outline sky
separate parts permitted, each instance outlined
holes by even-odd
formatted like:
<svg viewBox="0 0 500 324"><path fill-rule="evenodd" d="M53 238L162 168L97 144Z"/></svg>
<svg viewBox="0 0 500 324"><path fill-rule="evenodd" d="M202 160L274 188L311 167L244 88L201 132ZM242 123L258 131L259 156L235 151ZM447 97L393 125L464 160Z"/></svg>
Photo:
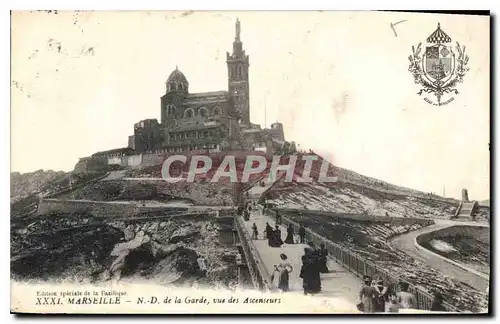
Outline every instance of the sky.
<svg viewBox="0 0 500 324"><path fill-rule="evenodd" d="M471 199L480 200L489 198L490 189L489 136L490 110L489 17L406 13L368 12L146 12L25 12L12 12L11 109L11 171L27 172L42 169L71 171L79 158L104 150L127 146L128 136L133 134L133 124L142 119L160 118L160 98L165 92L165 81L177 65L190 82L190 92L227 90L226 51L231 51L235 33L234 22L239 16L243 46L250 58L250 113L252 122L263 125L278 121L283 123L287 140L293 140L303 149L311 148L329 158L336 165L395 184L438 194L459 198L462 188L467 188ZM424 101L424 97L435 100L432 94L417 95L422 86L415 84L408 68L412 47L422 42L436 29L438 23L451 38L467 48L469 69L452 102L443 106L434 106ZM402 20L394 29L389 25Z"/></svg>

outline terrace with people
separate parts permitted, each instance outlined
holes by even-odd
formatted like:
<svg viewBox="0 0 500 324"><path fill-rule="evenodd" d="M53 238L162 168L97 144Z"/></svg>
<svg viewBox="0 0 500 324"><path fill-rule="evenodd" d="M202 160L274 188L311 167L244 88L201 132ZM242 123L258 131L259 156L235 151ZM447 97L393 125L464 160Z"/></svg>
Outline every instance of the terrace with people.
<svg viewBox="0 0 500 324"><path fill-rule="evenodd" d="M399 278L422 288L431 294L435 291L441 292L446 302L464 311L478 312L487 307L487 295L483 292L476 289L456 279L444 275L435 269L403 252L391 243L391 239L399 235L420 229L433 223L433 221L425 219L400 218L374 217L363 215L340 214L336 215L314 212L282 210L281 214L285 217L304 226L314 232L358 255L365 260L371 261L377 266L385 270L395 278Z"/></svg>

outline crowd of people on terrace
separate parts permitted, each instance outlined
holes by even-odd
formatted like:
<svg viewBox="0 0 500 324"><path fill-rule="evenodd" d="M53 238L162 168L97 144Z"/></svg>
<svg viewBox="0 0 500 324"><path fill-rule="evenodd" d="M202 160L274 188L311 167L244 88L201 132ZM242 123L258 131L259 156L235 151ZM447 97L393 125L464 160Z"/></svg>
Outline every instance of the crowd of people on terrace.
<svg viewBox="0 0 500 324"><path fill-rule="evenodd" d="M418 309L416 298L409 290L409 284L403 280L394 285L387 284L380 275L371 276L365 275L358 294L357 309L364 313L397 313L402 309ZM330 273L327 265L328 251L323 242L318 249L313 242L307 242L304 252L301 258L302 263L299 276L302 280L303 295L314 295L322 292L321 273ZM252 225L252 240L267 239L269 247L278 248L285 244L306 244L306 228L301 224L296 235L294 233L294 228L290 223L287 227L287 235L283 242L279 226L282 222L282 216L276 209L274 227L267 222L261 233L255 222ZM290 273L295 271L286 254L281 252L279 264L274 265L271 275L271 281L276 283L277 288L284 293L290 291ZM433 302L430 310L444 312L443 299L441 293L435 292ZM250 221L251 210L256 208L256 203L248 203L242 211L245 221Z"/></svg>

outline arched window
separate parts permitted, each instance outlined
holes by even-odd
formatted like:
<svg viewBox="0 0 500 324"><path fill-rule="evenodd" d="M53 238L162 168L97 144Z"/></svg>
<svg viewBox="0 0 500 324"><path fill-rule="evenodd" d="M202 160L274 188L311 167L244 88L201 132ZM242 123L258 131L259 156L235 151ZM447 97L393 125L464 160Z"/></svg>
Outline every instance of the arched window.
<svg viewBox="0 0 500 324"><path fill-rule="evenodd" d="M175 108L176 107L172 104L168 104L170 105L167 105L167 115L170 115L174 114Z"/></svg>
<svg viewBox="0 0 500 324"><path fill-rule="evenodd" d="M192 108L189 108L185 110L184 113L184 118L192 118L194 116L194 112Z"/></svg>
<svg viewBox="0 0 500 324"><path fill-rule="evenodd" d="M217 106L215 107L214 107L213 111L213 115L216 116L221 115L222 113L221 108Z"/></svg>
<svg viewBox="0 0 500 324"><path fill-rule="evenodd" d="M243 70L241 65L239 66L238 67L238 75L239 77L243 77Z"/></svg>
<svg viewBox="0 0 500 324"><path fill-rule="evenodd" d="M198 112L198 116L202 117L206 117L208 114L207 108L206 107L202 107L200 108L199 108Z"/></svg>
<svg viewBox="0 0 500 324"><path fill-rule="evenodd" d="M177 89L182 90L183 90L183 84L181 83L179 83L179 88Z"/></svg>

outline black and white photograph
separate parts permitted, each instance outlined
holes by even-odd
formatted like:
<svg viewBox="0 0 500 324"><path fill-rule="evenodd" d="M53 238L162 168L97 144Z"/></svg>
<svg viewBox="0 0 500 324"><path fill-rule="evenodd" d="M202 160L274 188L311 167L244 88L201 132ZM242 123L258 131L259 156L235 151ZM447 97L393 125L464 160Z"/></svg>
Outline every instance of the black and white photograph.
<svg viewBox="0 0 500 324"><path fill-rule="evenodd" d="M344 314L360 315L383 314L487 314L491 312L490 145L490 17L488 12L461 14L377 11L150 11L14 10L11 14L10 147L10 312L18 314Z"/></svg>

